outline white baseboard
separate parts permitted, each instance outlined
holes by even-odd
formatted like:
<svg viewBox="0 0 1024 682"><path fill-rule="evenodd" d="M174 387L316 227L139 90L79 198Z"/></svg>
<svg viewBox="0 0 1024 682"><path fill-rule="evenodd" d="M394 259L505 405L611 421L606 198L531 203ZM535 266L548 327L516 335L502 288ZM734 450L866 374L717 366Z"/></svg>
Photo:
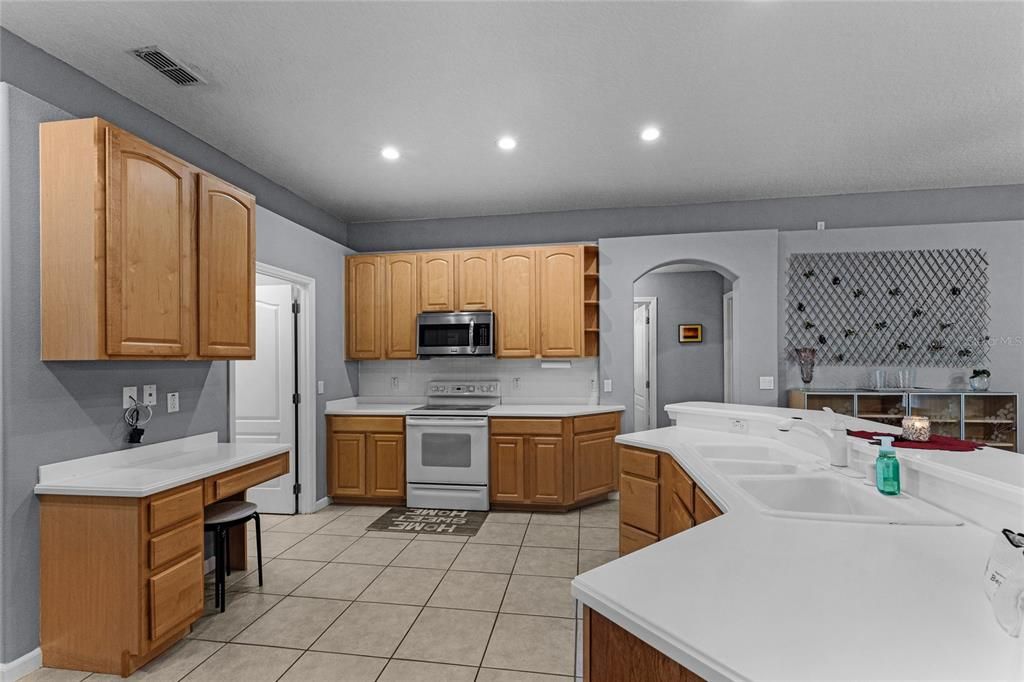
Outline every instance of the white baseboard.
<svg viewBox="0 0 1024 682"><path fill-rule="evenodd" d="M330 497L326 496L318 500L317 500L314 506L313 512L315 512L325 508L331 504L332 502Z"/></svg>
<svg viewBox="0 0 1024 682"><path fill-rule="evenodd" d="M42 666L42 660L41 649L37 647L36 649L15 660L8 663L0 663L0 682L12 682L21 678L29 674L38 669Z"/></svg>
<svg viewBox="0 0 1024 682"><path fill-rule="evenodd" d="M609 493L609 499L612 500L618 500L620 499L620 495L619 491L616 491Z"/></svg>

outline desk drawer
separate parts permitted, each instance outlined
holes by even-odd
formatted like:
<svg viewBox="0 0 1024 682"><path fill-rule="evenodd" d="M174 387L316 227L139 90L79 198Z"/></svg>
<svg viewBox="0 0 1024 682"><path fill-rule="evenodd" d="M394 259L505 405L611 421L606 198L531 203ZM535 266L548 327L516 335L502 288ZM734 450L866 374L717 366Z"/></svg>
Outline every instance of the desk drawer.
<svg viewBox="0 0 1024 682"><path fill-rule="evenodd" d="M207 505L228 498L249 488L287 473L289 469L289 453L282 453L271 458L212 476L205 479L206 494L205 501Z"/></svg>
<svg viewBox="0 0 1024 682"><path fill-rule="evenodd" d="M199 551L150 578L148 582L150 623L150 639L155 641L184 627L203 611L203 553Z"/></svg>
<svg viewBox="0 0 1024 682"><path fill-rule="evenodd" d="M172 561L195 552L203 550L203 519L196 519L186 525L154 537L149 542L149 566L151 570L155 570Z"/></svg>
<svg viewBox="0 0 1024 682"><path fill-rule="evenodd" d="M194 517L201 517L203 512L203 491L202 484L198 482L187 486L155 495L151 500L149 507L149 531L154 534Z"/></svg>

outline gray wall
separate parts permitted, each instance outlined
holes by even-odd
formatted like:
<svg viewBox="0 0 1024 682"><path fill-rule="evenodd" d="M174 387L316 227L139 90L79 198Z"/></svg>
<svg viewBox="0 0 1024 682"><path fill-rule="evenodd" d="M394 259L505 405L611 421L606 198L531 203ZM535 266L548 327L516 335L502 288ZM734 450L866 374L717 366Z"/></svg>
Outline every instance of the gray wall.
<svg viewBox="0 0 1024 682"><path fill-rule="evenodd" d="M992 390L1024 392L1024 267L1024 220L1003 222L908 226L896 229L884 228L854 229L780 233L779 258L779 312L780 350L785 348L785 306L787 259L792 253L811 252L979 248L986 252L989 265L990 315L989 334L993 340L987 366L992 372ZM812 386L833 387L864 387L870 385L870 367L817 367ZM966 389L969 370L942 368L917 368L917 382L919 386L941 388L955 386ZM780 373L789 387L801 386L798 367L790 358L780 357Z"/></svg>
<svg viewBox="0 0 1024 682"><path fill-rule="evenodd" d="M651 272L637 280L634 289L634 296L653 297L657 298L657 351L656 394L654 402L658 427L670 426L670 421L663 409L666 404L687 401L706 401L721 402L724 396L723 379L723 296L724 277L716 272L675 272L663 273ZM703 342L684 344L678 342L678 325L687 323L699 323L703 325Z"/></svg>
<svg viewBox="0 0 1024 682"><path fill-rule="evenodd" d="M343 303L344 299L344 257L354 251L312 232L293 222L261 207L257 207L257 261L272 265L316 279L316 378L325 382L325 394L316 396L317 450L317 499L326 496L325 421L322 417L326 401L356 395L358 384L358 363L344 361Z"/></svg>
<svg viewBox="0 0 1024 682"><path fill-rule="evenodd" d="M99 116L196 165L256 195L261 205L339 243L347 243L347 229L345 223L310 204L289 190L280 186L182 129L114 91L7 30L0 27L0 80L53 104L75 117Z"/></svg>
<svg viewBox="0 0 1024 682"><path fill-rule="evenodd" d="M632 408L633 341L632 320L633 283L643 275L660 266L681 262L705 265L733 280L734 302L734 393L736 402L757 405L777 405L778 389L760 390L759 376L775 376L778 371L778 328L777 307L778 285L778 232L774 230L754 230L719 233L684 234L604 239L599 240L600 254L600 378L612 380L612 392L601 392L600 402L626 405L623 421L623 432L633 431Z"/></svg>
<svg viewBox="0 0 1024 682"><path fill-rule="evenodd" d="M750 229L805 230L814 228L817 221L824 220L829 228L912 225L1011 220L1024 219L1024 185L1000 186L790 198L643 208L620 208L464 218L349 224L347 244L358 251L590 241L600 238Z"/></svg>

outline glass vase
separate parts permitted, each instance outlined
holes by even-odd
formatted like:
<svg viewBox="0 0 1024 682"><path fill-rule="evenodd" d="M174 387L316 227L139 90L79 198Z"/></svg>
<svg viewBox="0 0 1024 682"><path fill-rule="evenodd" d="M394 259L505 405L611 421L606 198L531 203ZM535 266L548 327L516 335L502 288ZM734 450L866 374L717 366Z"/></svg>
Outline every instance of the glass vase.
<svg viewBox="0 0 1024 682"><path fill-rule="evenodd" d="M812 348L798 348L794 350L800 368L801 378L804 384L810 384L812 381L816 355L816 349Z"/></svg>

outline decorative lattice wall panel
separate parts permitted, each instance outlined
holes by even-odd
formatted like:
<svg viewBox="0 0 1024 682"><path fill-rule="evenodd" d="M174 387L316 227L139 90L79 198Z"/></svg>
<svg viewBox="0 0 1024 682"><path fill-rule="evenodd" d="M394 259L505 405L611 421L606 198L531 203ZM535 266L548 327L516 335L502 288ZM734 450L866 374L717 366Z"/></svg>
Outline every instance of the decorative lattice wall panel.
<svg viewBox="0 0 1024 682"><path fill-rule="evenodd" d="M787 317L787 351L790 355L795 347L817 348L817 364L830 365L887 366L978 367L985 362L989 351L989 295L986 253L977 249L943 249L872 252L798 253L790 256L788 266Z"/></svg>

